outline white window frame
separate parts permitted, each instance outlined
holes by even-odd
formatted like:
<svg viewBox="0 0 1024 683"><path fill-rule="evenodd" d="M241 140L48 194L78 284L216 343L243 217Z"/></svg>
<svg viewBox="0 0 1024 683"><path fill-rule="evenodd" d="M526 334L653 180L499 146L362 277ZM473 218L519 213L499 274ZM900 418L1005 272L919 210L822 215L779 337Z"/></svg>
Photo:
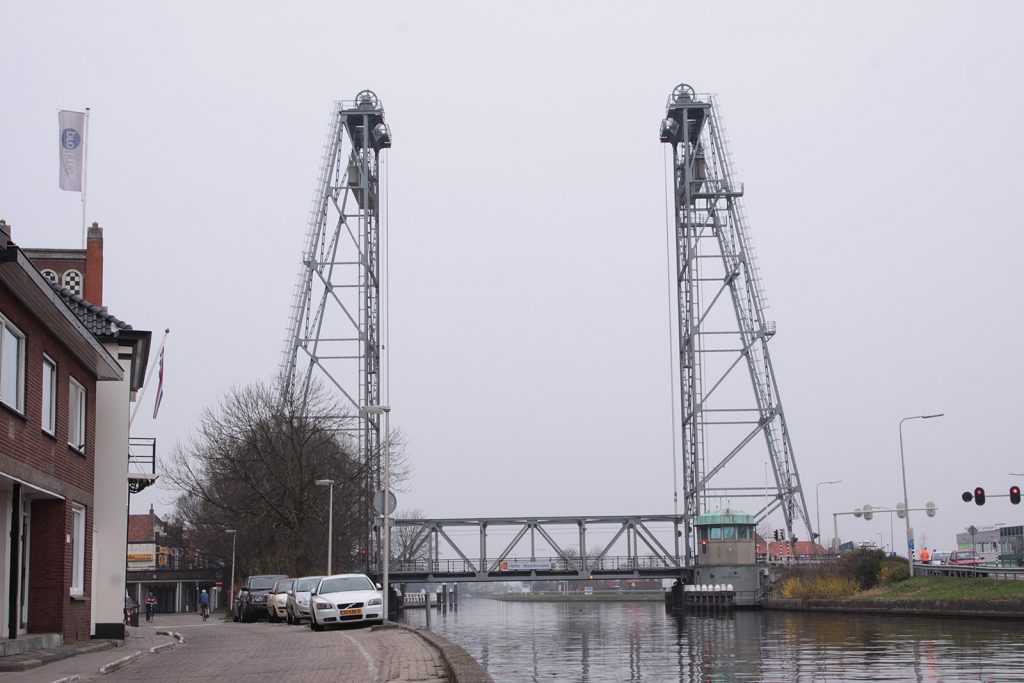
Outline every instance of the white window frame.
<svg viewBox="0 0 1024 683"><path fill-rule="evenodd" d="M15 325L0 315L0 402L20 413L24 414L25 373L26 337ZM15 359L16 374L14 396L7 396L3 394L3 387L8 380L3 375L4 360L9 353L16 354ZM14 339L15 350L8 349L11 343L8 338L8 332Z"/></svg>
<svg viewBox="0 0 1024 683"><path fill-rule="evenodd" d="M69 397L68 416L69 420L68 435L68 443L70 447L84 454L86 447L87 396L85 387L72 377L69 382Z"/></svg>
<svg viewBox="0 0 1024 683"><path fill-rule="evenodd" d="M71 539L72 561L70 589L70 594L74 596L84 596L85 574L86 507L72 502L71 530L70 539Z"/></svg>
<svg viewBox="0 0 1024 683"><path fill-rule="evenodd" d="M56 435L57 389L57 363L44 353L43 357L41 381L42 388L41 417L41 425L43 430L50 435ZM51 373L47 381L47 370Z"/></svg>

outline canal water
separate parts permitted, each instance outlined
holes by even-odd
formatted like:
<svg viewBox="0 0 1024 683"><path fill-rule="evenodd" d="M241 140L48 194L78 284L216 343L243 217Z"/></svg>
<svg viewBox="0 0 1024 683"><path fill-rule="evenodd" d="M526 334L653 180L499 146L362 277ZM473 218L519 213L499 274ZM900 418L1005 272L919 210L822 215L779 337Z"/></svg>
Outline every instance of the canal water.
<svg viewBox="0 0 1024 683"><path fill-rule="evenodd" d="M988 620L876 616L765 611L746 611L717 615L672 614L656 603L523 603L462 597L457 611L431 612L431 629L465 648L499 683L546 682L613 683L773 681L854 681L985 682L1024 681L1024 622ZM401 620L414 627L425 626L424 609L409 609Z"/></svg>

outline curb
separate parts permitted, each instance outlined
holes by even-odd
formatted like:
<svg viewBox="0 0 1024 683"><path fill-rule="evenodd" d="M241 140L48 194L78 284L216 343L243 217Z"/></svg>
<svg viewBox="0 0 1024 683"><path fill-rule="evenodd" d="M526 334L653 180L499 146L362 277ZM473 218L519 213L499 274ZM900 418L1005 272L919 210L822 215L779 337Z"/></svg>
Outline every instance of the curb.
<svg viewBox="0 0 1024 683"><path fill-rule="evenodd" d="M68 676L58 679L51 683L80 683L80 676L77 674L73 674Z"/></svg>
<svg viewBox="0 0 1024 683"><path fill-rule="evenodd" d="M172 636L180 644L184 644L185 640L181 633L165 630L159 630L155 633L159 635L163 635Z"/></svg>
<svg viewBox="0 0 1024 683"><path fill-rule="evenodd" d="M395 626L415 634L439 652L453 683L494 683L494 679L486 671L464 648L426 629L417 629L401 624L390 622Z"/></svg>
<svg viewBox="0 0 1024 683"><path fill-rule="evenodd" d="M145 653L145 651L140 651L127 655L100 667L97 672L104 675L117 670L133 662L142 657Z"/></svg>

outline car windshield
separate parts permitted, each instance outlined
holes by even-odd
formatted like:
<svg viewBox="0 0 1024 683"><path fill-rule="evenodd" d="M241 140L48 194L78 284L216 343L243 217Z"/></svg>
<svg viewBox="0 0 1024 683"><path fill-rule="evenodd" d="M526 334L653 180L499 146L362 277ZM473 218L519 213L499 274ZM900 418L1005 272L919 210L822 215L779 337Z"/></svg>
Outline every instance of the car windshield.
<svg viewBox="0 0 1024 683"><path fill-rule="evenodd" d="M250 579L250 584L249 586L250 590L267 590L272 589L278 577L254 577Z"/></svg>
<svg viewBox="0 0 1024 683"><path fill-rule="evenodd" d="M280 580L276 583L275 592L287 592L291 590L292 585L294 582L293 578L288 580Z"/></svg>
<svg viewBox="0 0 1024 683"><path fill-rule="evenodd" d="M296 592L309 592L313 590L322 577L306 577L308 578L299 579L296 584L295 589Z"/></svg>
<svg viewBox="0 0 1024 683"><path fill-rule="evenodd" d="M342 577L328 578L323 580L319 589L319 594L352 591L375 590L375 587L366 576L354 576L352 577Z"/></svg>

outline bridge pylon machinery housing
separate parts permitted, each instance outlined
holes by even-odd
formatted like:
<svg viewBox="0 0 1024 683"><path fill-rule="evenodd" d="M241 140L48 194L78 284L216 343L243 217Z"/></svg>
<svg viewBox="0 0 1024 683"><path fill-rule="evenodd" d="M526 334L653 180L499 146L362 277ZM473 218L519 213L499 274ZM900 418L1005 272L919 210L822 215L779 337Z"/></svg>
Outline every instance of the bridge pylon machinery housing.
<svg viewBox="0 0 1024 683"><path fill-rule="evenodd" d="M683 514L686 519L685 563L691 566L697 542L691 525L698 515L750 498L757 523L781 508L789 538L793 538L797 520L802 520L809 540L813 533L769 350L769 341L775 333L775 323L765 317L767 305L741 200L743 188L736 179L720 113L712 95L697 95L691 86L682 83L670 93L660 131L660 141L671 146L677 295L677 348L679 365ZM762 466L771 463L771 482Z"/></svg>
<svg viewBox="0 0 1024 683"><path fill-rule="evenodd" d="M372 543L370 496L382 487L381 415L364 411L363 407L381 405L381 214L381 181L384 158L383 151L391 147L391 132L386 122L383 106L375 93L364 89L353 100L333 102L300 266L298 271L280 370L281 391L304 402L314 382L341 396L339 401L351 427L345 431L356 442L361 460L366 464L366 504L367 542Z"/></svg>

